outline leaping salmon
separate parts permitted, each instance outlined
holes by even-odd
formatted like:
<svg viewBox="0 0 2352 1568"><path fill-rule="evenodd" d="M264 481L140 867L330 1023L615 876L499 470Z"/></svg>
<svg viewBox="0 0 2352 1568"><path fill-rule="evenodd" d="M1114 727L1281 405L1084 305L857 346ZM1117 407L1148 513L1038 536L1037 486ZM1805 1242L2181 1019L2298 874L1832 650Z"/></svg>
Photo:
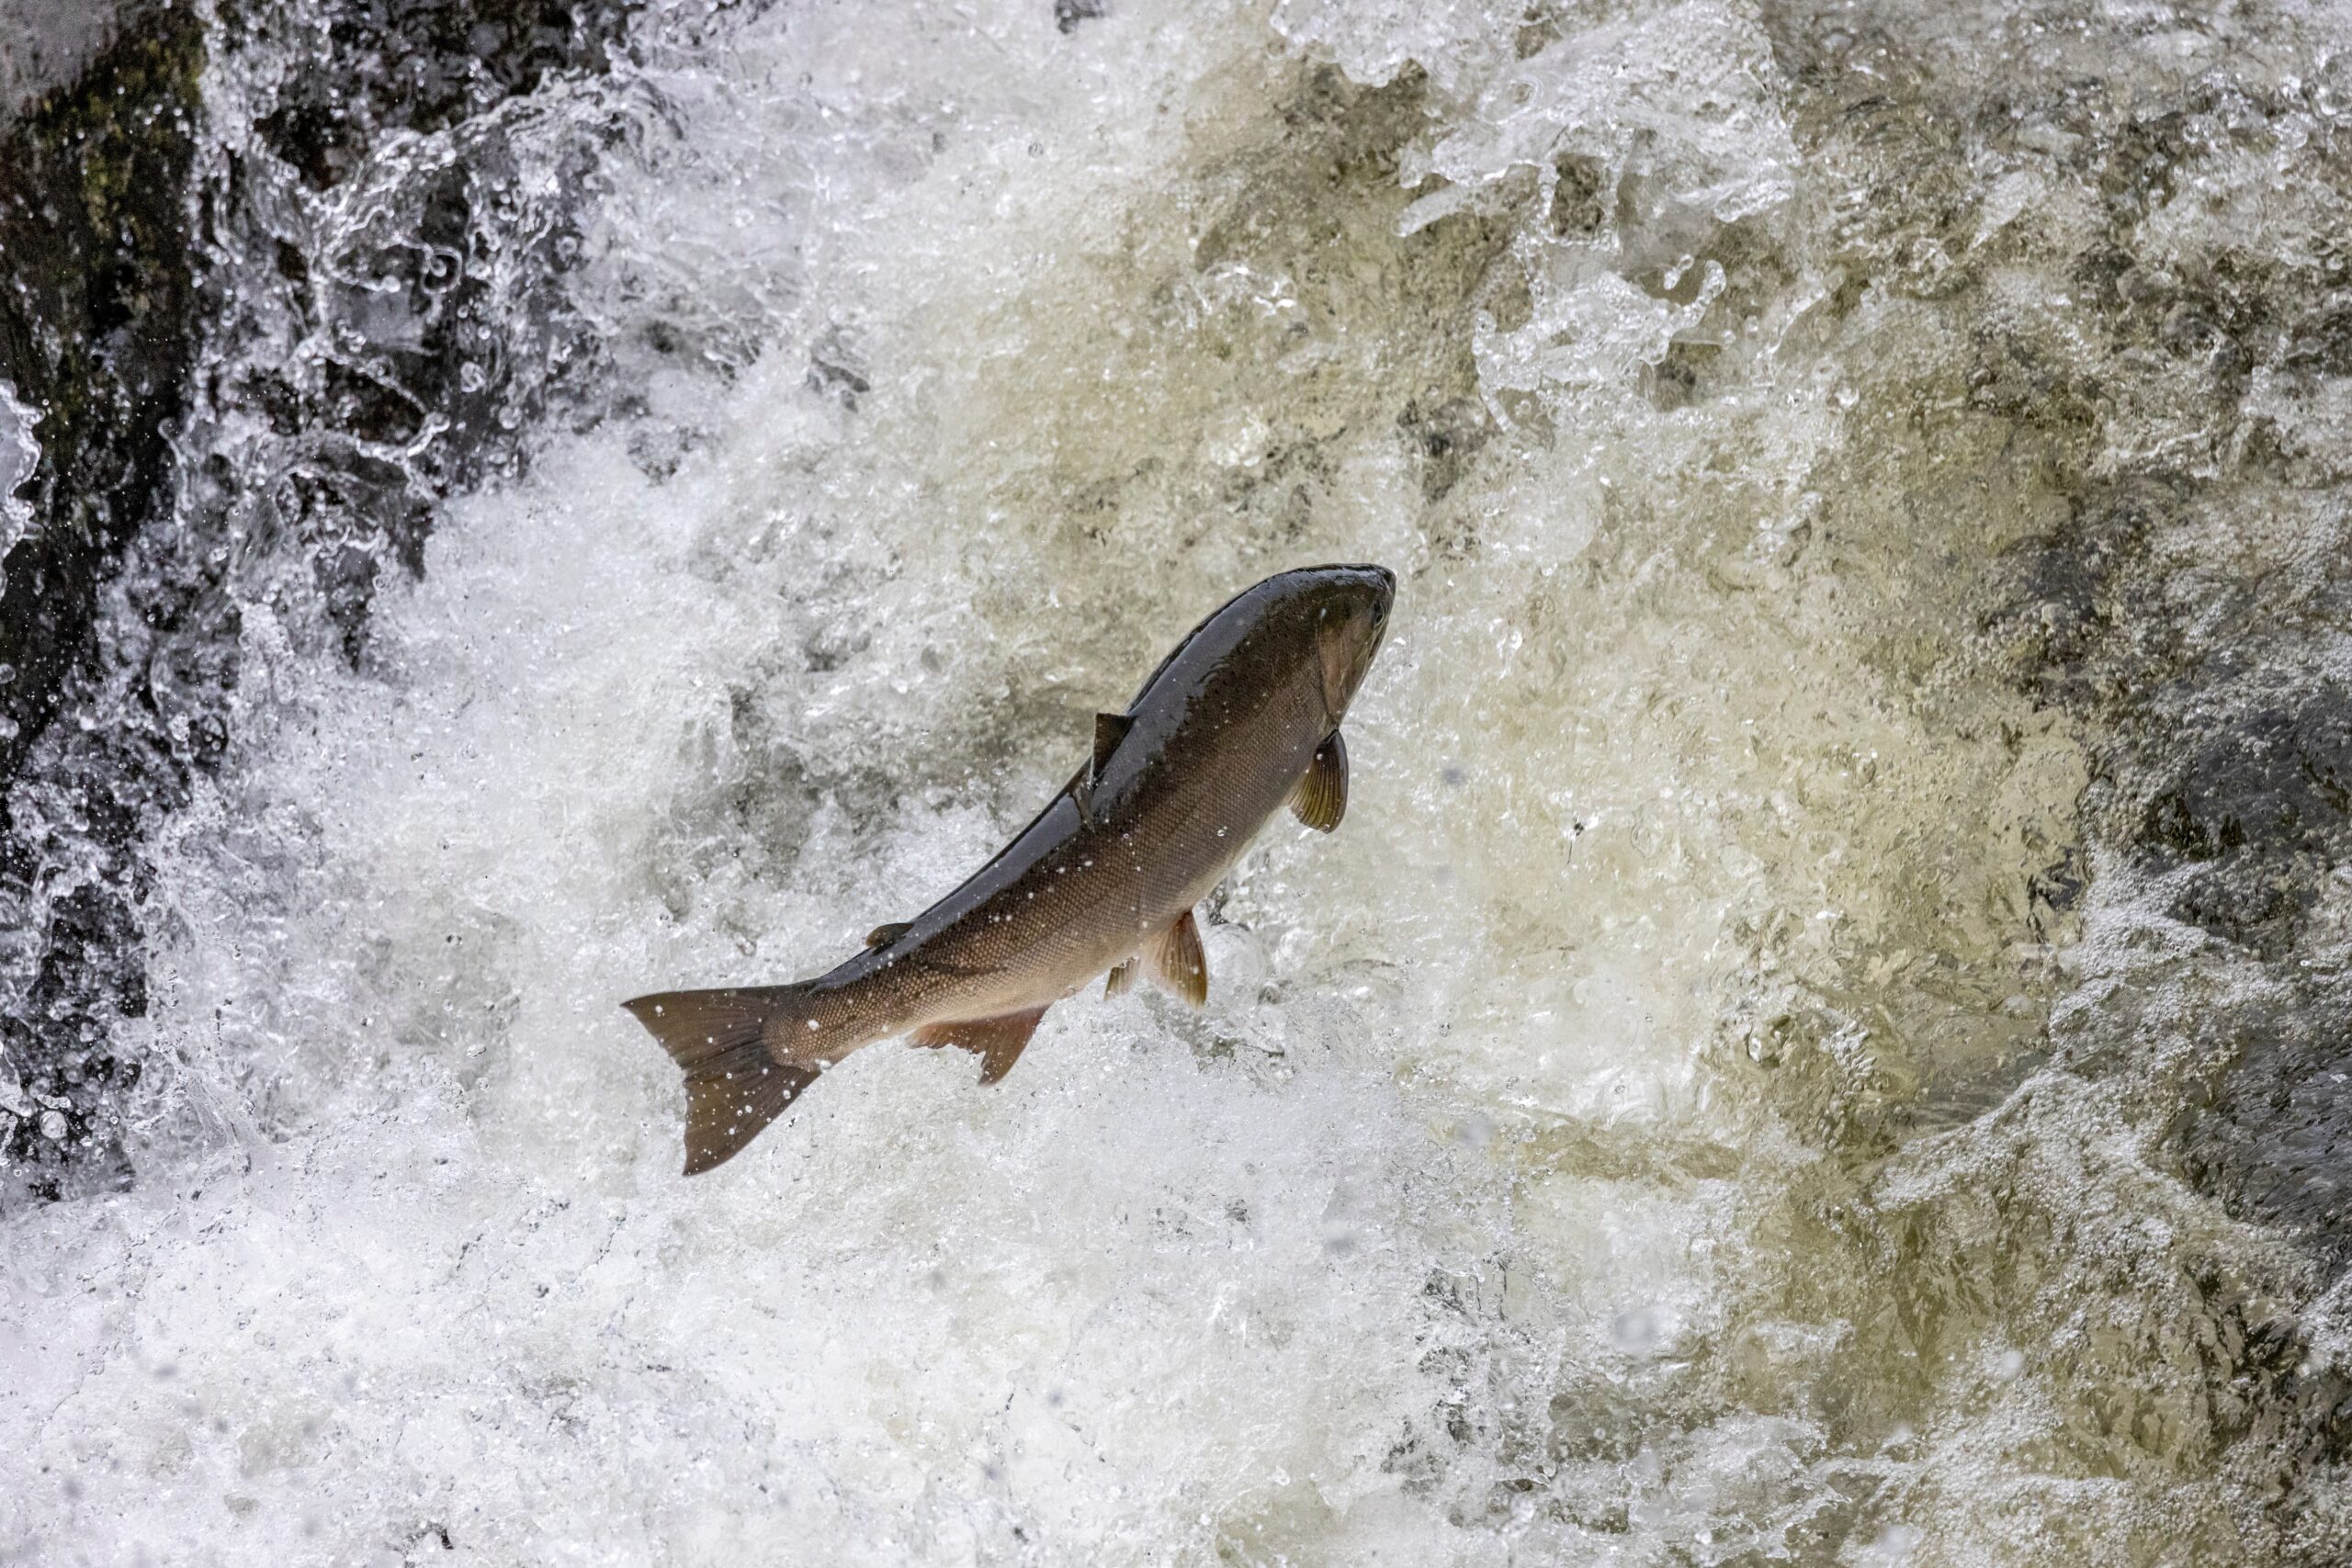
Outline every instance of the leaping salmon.
<svg viewBox="0 0 2352 1568"><path fill-rule="evenodd" d="M876 927L864 950L818 978L790 985L662 992L624 1002L684 1069L688 1094L684 1173L694 1175L730 1159L828 1067L864 1045L903 1034L921 1046L959 1046L981 1057L980 1082L995 1084L1012 1069L1046 1009L1107 971L1109 995L1127 989L1140 970L1195 1007L1205 1001L1209 978L1193 908L1231 868L1261 826L1286 803L1307 827L1336 829L1348 803L1348 763L1340 727L1384 637L1396 592L1393 573L1376 565L1338 565L1285 571L1248 589L1210 615L1169 654L1122 714L1097 714L1091 758L1031 823L978 872L913 920Z"/></svg>

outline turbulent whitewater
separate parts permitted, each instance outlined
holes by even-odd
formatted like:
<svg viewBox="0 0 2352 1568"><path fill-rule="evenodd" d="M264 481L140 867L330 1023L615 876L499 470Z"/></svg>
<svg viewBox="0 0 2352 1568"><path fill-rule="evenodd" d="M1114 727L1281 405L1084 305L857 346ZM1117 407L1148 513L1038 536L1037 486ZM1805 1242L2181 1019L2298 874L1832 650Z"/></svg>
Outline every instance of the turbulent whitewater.
<svg viewBox="0 0 2352 1568"><path fill-rule="evenodd" d="M188 197L198 313L160 504L96 601L91 671L10 783L0 1106L19 1170L0 1219L0 1555L28 1562L1944 1565L2338 1563L2352 1551L2352 1232L2346 1213L2352 817L2352 12L2310 6L1359 3L674 4L609 15L604 44L369 137L335 131L300 64L362 11L321 2L269 22L199 7ZM1283 568L1339 559L1397 570L1387 644L1350 713L1346 830L1273 826L1203 910L1208 1008L1141 992L1057 1006L996 1089L956 1053L864 1050L723 1170L676 1178L677 1073L616 1004L661 976L720 986L805 974L954 886L1085 761L1093 725L1205 607ZM103 883L137 1000L69 1017L43 987L64 917ZM159 785L111 818L85 807L95 747L152 732ZM52 463L75 412L16 384L0 436ZM439 91L378 60L353 95Z"/></svg>

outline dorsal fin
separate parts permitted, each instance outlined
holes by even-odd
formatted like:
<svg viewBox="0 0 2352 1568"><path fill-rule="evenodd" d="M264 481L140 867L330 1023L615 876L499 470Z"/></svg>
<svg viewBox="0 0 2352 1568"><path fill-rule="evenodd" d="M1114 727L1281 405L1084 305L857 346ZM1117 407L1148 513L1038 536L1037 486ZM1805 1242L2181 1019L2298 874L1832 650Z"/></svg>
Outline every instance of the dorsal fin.
<svg viewBox="0 0 2352 1568"><path fill-rule="evenodd" d="M911 929L912 922L889 922L874 928L865 939L865 944L869 950L884 947L895 942Z"/></svg>
<svg viewBox="0 0 2352 1568"><path fill-rule="evenodd" d="M1042 1006L1023 1011L978 1020L943 1021L918 1028L910 1037L914 1044L931 1047L955 1045L982 1057L981 1085L991 1085L1001 1079L1012 1068L1034 1033L1046 1009Z"/></svg>
<svg viewBox="0 0 2352 1568"><path fill-rule="evenodd" d="M1339 731L1334 730L1318 749L1291 796L1291 808L1299 822L1327 834L1336 829L1344 814L1348 795L1348 763L1345 745Z"/></svg>
<svg viewBox="0 0 2352 1568"><path fill-rule="evenodd" d="M1188 908L1170 925L1150 940L1141 955L1155 982L1194 1007L1203 1006L1206 1001L1208 984L1204 953L1193 911Z"/></svg>
<svg viewBox="0 0 2352 1568"><path fill-rule="evenodd" d="M1093 820L1093 795L1097 783L1108 766L1113 754L1132 726L1133 720L1128 715L1097 712L1092 754L1087 766L1078 775L1070 790L1082 818L1089 821Z"/></svg>
<svg viewBox="0 0 2352 1568"><path fill-rule="evenodd" d="M1090 784L1099 780L1107 767L1112 755L1132 727L1133 719L1127 715L1098 712L1096 716L1092 759L1089 773Z"/></svg>

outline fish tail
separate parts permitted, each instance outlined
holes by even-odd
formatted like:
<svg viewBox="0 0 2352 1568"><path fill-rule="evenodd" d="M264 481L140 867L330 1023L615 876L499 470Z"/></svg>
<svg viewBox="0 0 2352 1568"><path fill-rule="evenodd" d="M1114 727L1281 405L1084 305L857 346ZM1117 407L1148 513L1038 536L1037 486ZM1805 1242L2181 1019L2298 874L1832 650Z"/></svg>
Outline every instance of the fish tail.
<svg viewBox="0 0 2352 1568"><path fill-rule="evenodd" d="M778 1062L766 1043L769 1020L797 1010L805 986L678 991L641 996L621 1004L643 1023L684 1071L688 1094L684 1175L699 1174L729 1159L784 1111L821 1072L821 1066Z"/></svg>

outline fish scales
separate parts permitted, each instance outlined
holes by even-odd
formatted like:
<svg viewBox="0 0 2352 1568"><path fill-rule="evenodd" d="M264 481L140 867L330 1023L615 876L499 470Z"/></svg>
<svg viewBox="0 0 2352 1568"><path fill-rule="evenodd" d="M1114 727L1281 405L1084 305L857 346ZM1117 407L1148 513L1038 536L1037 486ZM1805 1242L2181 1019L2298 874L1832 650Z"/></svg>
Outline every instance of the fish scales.
<svg viewBox="0 0 2352 1568"><path fill-rule="evenodd" d="M687 1173L727 1160L832 1064L880 1039L910 1034L918 1044L958 1045L982 1056L984 1083L1009 1071L1046 1008L1132 959L1196 1005L1208 980L1192 913L1286 801L1309 824L1329 831L1346 798L1345 751L1339 727L1380 645L1394 600L1394 576L1378 566L1332 566L1279 573L1229 600L1175 647L1122 714L1097 716L1095 753L1019 834L971 877L910 922L877 929L870 946L815 979L790 985L656 993L625 1002L685 1071L688 1094Z"/></svg>

